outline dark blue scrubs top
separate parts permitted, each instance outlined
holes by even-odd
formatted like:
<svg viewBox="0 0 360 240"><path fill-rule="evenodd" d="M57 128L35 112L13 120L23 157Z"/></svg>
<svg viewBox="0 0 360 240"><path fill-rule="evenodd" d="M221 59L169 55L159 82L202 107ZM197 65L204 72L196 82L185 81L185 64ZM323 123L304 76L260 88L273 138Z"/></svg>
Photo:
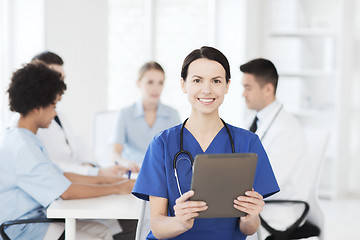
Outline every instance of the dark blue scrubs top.
<svg viewBox="0 0 360 240"><path fill-rule="evenodd" d="M169 202L168 215L174 217L174 209L175 201L180 195L174 174L173 161L175 154L179 151L180 145L180 132L182 124L163 131L154 137L148 149L134 188L132 193L137 197L145 200L149 200L149 196L154 196L167 198ZM254 190L260 193L265 198L279 191L279 187L276 180L271 166L266 153L257 135L243 129L228 125L231 134L233 138L236 153L257 153L258 159L254 182ZM193 228L172 239L226 239L244 239L247 237L239 230L239 218L212 218L208 219L195 219ZM183 139L184 149L190 152L195 159L196 154L227 153L232 153L231 145L228 134L224 126L215 137L204 153L197 140L185 127ZM190 190L192 173L190 161L186 155L180 155L177 161L177 168L181 190L184 193ZM147 239L156 239L150 231Z"/></svg>

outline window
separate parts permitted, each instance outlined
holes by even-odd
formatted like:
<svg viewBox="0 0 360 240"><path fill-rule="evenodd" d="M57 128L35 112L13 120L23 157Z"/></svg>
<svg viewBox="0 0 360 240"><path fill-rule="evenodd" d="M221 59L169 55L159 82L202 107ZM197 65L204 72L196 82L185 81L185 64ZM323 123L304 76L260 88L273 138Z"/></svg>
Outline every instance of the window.
<svg viewBox="0 0 360 240"><path fill-rule="evenodd" d="M8 37L7 33L8 29L8 1L6 0L0 0L0 56L0 110L0 135L2 132L2 130L4 126L6 117L6 103L5 86L7 85L8 73L7 61L8 53L7 51Z"/></svg>
<svg viewBox="0 0 360 240"><path fill-rule="evenodd" d="M10 114L8 107L7 96L6 92L12 72L23 64L31 60L33 56L44 49L44 13L43 15L44 0L34 0L30 1L24 0L0 0L1 7L0 20L0 93L0 127L1 131L9 122Z"/></svg>
<svg viewBox="0 0 360 240"><path fill-rule="evenodd" d="M231 64L233 81L228 95L222 107L222 116L229 122L239 123L241 115L241 90L239 65L244 62L245 53L244 49L245 39L244 33L245 23L245 1L227 0L221 1L211 0L174 0L170 1L162 0L124 0L120 1L114 0L109 0L109 70L108 109L119 109L137 100L140 94L136 86L136 81L138 70L143 63L150 60L158 61L164 68L166 75L165 86L162 97L162 102L178 109L183 119L188 115L188 103L180 88L180 71L183 60L188 53L194 49L206 45L217 47L227 56ZM234 105L235 100L238 104Z"/></svg>

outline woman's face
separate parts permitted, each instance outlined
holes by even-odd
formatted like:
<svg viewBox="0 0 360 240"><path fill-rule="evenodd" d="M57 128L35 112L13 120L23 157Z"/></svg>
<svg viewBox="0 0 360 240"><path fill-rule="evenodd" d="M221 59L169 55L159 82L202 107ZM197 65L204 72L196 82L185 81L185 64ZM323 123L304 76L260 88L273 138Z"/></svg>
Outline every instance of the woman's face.
<svg viewBox="0 0 360 240"><path fill-rule="evenodd" d="M138 87L141 89L141 93L143 101L150 103L158 103L162 92L165 78L164 73L158 70L154 69L149 69L151 70L146 71L143 76L137 83Z"/></svg>
<svg viewBox="0 0 360 240"><path fill-rule="evenodd" d="M48 128L51 123L51 122L57 114L56 111L56 105L59 100L60 102L61 96L62 95L57 95L55 102L50 104L46 107L42 107L38 108L38 116L37 114L38 127L43 128Z"/></svg>
<svg viewBox="0 0 360 240"><path fill-rule="evenodd" d="M204 114L218 113L218 108L222 103L224 99L225 94L227 94L230 82L226 83L226 74L225 70L221 64L215 61L203 58L193 61L188 68L188 74L185 82L182 78L182 81L181 81L183 92L186 93L189 101L192 106L192 110Z"/></svg>

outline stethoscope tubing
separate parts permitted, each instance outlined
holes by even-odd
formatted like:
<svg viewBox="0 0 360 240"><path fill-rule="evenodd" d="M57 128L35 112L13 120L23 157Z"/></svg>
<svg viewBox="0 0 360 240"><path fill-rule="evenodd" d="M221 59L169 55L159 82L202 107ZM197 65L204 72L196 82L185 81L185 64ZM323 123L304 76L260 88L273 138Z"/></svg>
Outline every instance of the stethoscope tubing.
<svg viewBox="0 0 360 240"><path fill-rule="evenodd" d="M173 164L174 174L176 179L177 185L180 195L181 197L182 195L182 193L180 188L179 177L177 173L177 158L178 158L180 154L184 154L188 156L189 158L192 169L193 171L194 160L190 152L184 150L183 145L183 133L185 125L189 118L187 118L183 123L181 128L180 135L180 150L176 153L174 157ZM232 153L235 153L235 149L233 139L229 129L226 123L223 119L220 118L220 119L224 125L228 134L230 140L232 151Z"/></svg>
<svg viewBox="0 0 360 240"><path fill-rule="evenodd" d="M262 141L265 137L269 130L272 126L274 122L277 118L279 114L283 108L283 107L282 103L280 107L277 111L270 123L267 128L263 134L260 139Z"/></svg>

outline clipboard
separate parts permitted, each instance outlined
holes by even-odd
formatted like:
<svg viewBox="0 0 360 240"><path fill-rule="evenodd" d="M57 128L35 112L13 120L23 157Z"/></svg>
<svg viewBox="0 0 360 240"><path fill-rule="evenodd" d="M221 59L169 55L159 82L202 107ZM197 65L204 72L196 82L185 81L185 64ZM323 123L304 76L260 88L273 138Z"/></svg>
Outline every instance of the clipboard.
<svg viewBox="0 0 360 240"><path fill-rule="evenodd" d="M189 199L192 201L204 201L207 203L208 209L199 213L200 215L196 218L217 218L238 217L245 216L246 214L234 208L233 203L234 199L239 196L244 195L246 191L252 190L257 163L257 153L231 153L229 154L202 154L196 155L194 163L194 171L192 176L191 189L195 192L194 196Z"/></svg>

